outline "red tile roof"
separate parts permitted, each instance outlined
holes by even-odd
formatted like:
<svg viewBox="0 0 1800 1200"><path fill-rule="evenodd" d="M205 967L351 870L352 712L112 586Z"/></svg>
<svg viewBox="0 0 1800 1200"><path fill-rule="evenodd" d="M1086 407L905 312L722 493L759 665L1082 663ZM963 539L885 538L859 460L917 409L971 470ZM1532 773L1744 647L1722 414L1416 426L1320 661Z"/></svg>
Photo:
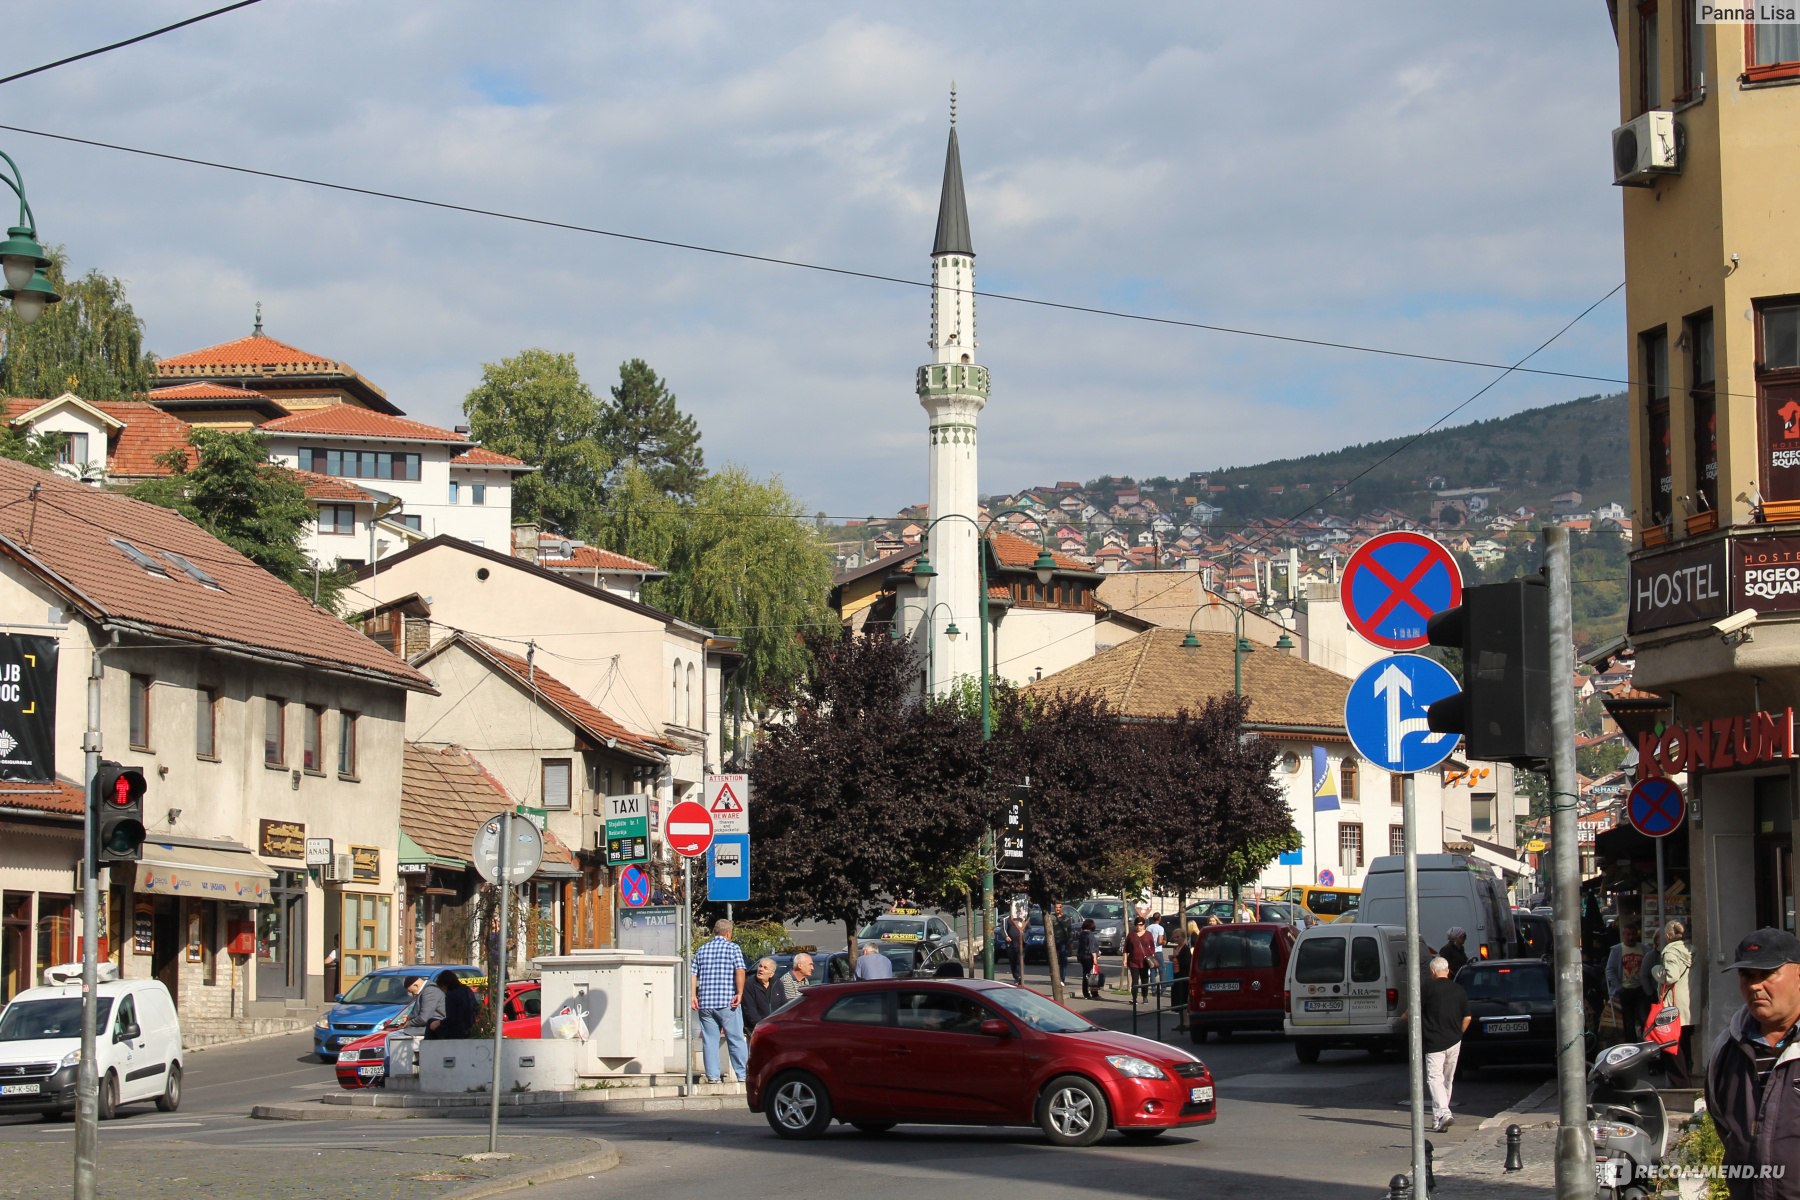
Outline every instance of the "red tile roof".
<svg viewBox="0 0 1800 1200"><path fill-rule="evenodd" d="M241 399L259 402L267 402L269 398L262 393L212 382L200 381L191 383L165 386L151 389L147 398L153 403L169 400L224 400Z"/></svg>
<svg viewBox="0 0 1800 1200"><path fill-rule="evenodd" d="M0 460L0 550L68 600L67 608L84 617L136 627L152 636L232 648L266 660L340 671L416 690L430 690L429 681L412 667L323 610L313 607L295 590L171 510L95 488L9 460ZM216 590L189 576L169 554L182 556L218 584ZM161 569L156 575L128 555L118 542L131 546Z"/></svg>
<svg viewBox="0 0 1800 1200"><path fill-rule="evenodd" d="M1039 543L998 528L990 528L988 538L998 564L1003 568L1029 570L1044 547ZM1092 574L1092 567L1051 549L1050 554L1058 570Z"/></svg>
<svg viewBox="0 0 1800 1200"><path fill-rule="evenodd" d="M468 437L449 430L347 404L337 404L322 408L303 411L265 423L260 430L270 434L295 434L416 441L432 441L467 445Z"/></svg>
<svg viewBox="0 0 1800 1200"><path fill-rule="evenodd" d="M186 449L188 466L193 465L193 453L187 446L192 428L185 422L150 403L123 401L92 402L95 408L124 423L124 427L111 440L108 450L108 474L114 476L135 477L168 475L169 471L155 460L173 449Z"/></svg>
<svg viewBox="0 0 1800 1200"><path fill-rule="evenodd" d="M457 455L451 460L453 464L461 465L526 466L523 460L480 446L476 446Z"/></svg>
<svg viewBox="0 0 1800 1200"><path fill-rule="evenodd" d="M50 782L40 783L0 781L0 808L26 809L53 814L81 817L85 810L85 790L81 785L60 777Z"/></svg>
<svg viewBox="0 0 1800 1200"><path fill-rule="evenodd" d="M339 478L299 469L290 469L292 474L298 478L305 488L308 500L326 502L375 503L375 496L366 490Z"/></svg>
<svg viewBox="0 0 1800 1200"><path fill-rule="evenodd" d="M425 851L467 865L476 829L494 813L511 809L518 803L489 771L465 749L456 746L428 747L409 741L404 746L400 822L401 828ZM545 831L544 860L573 868L575 860L566 845Z"/></svg>
<svg viewBox="0 0 1800 1200"><path fill-rule="evenodd" d="M230 375L252 375L270 373L355 374L353 370L345 364L300 349L262 334L247 337L159 360L156 365L159 377Z"/></svg>
<svg viewBox="0 0 1800 1200"><path fill-rule="evenodd" d="M619 750L644 759L660 761L672 745L657 738L649 738L631 731L542 669L526 662L524 658L502 651L487 643L459 634L449 640L458 640L514 678L516 682L533 689L545 702L578 728L602 744L616 743Z"/></svg>
<svg viewBox="0 0 1800 1200"><path fill-rule="evenodd" d="M666 574L661 568L599 547L582 544L572 545L570 555L566 557L557 557L563 538L554 534L539 534L539 565L551 570L577 569L589 571L595 570L654 575L660 577Z"/></svg>

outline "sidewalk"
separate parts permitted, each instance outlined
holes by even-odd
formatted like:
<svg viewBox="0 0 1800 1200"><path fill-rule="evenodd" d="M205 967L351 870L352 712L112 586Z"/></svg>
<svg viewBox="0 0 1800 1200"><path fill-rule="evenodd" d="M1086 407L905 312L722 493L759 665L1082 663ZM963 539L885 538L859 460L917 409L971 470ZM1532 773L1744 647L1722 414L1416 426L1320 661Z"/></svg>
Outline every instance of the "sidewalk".
<svg viewBox="0 0 1800 1200"><path fill-rule="evenodd" d="M468 1161L467 1156L486 1152L488 1137L484 1134L424 1138L362 1146L224 1146L176 1141L131 1141L128 1152L102 1153L95 1191L109 1200L169 1200L171 1196L202 1195L235 1200L478 1200L534 1185L603 1172L618 1164L618 1153L610 1143L597 1138L566 1136L502 1137L498 1148L512 1157L499 1161ZM39 1200L72 1195L70 1144L66 1140L0 1144L0 1197Z"/></svg>

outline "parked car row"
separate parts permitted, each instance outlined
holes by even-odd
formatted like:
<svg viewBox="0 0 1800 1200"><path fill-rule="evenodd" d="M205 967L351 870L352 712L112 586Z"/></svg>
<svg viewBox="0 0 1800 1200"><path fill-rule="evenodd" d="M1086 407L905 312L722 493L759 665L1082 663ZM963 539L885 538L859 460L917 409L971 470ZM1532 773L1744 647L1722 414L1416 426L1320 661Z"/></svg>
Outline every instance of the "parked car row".
<svg viewBox="0 0 1800 1200"><path fill-rule="evenodd" d="M340 1087L349 1090L384 1086L388 1071L390 1037L403 1033L414 1010L414 1003L386 1019L376 1031L342 1045L335 1060L335 1074ZM542 1038L541 987L537 980L508 981L503 1010L502 1036L506 1038Z"/></svg>

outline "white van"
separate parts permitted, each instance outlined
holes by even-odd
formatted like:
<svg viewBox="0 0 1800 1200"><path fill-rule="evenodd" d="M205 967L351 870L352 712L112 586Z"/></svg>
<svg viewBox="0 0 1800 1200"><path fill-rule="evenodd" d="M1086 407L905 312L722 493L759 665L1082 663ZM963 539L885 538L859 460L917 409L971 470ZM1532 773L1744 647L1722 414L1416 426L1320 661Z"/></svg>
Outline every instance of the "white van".
<svg viewBox="0 0 1800 1200"><path fill-rule="evenodd" d="M102 982L97 985L96 1049L99 1074L98 1117L109 1120L120 1105L152 1100L164 1112L174 1111L180 1103L183 1052L179 1021L169 993L161 981L137 979ZM37 1112L50 1116L75 1110L83 993L76 983L25 989L0 1011L0 1114Z"/></svg>
<svg viewBox="0 0 1800 1200"><path fill-rule="evenodd" d="M1442 946L1448 929L1459 926L1467 931L1466 953L1470 959L1514 957L1519 951L1510 903L1501 884L1489 868L1463 855L1445 854L1417 855L1420 936L1428 946ZM1364 880L1358 916L1363 922L1405 926L1404 857L1392 855L1373 858Z"/></svg>
<svg viewBox="0 0 1800 1200"><path fill-rule="evenodd" d="M1314 926L1301 932L1289 958L1284 985L1284 1032L1294 1043L1297 1056L1302 1063L1314 1063L1325 1048L1357 1048L1380 1052L1403 1051L1408 990L1406 973L1424 954L1408 955L1403 927L1356 922Z"/></svg>

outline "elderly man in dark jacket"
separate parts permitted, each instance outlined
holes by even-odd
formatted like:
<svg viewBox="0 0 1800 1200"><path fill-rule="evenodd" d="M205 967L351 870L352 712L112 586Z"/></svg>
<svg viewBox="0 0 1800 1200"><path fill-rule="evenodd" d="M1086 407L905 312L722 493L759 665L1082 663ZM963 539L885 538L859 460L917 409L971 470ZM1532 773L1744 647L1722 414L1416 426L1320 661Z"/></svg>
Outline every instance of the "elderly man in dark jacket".
<svg viewBox="0 0 1800 1200"><path fill-rule="evenodd" d="M1726 969L1734 972L1744 1003L1712 1050L1706 1088L1707 1107L1724 1143L1724 1164L1734 1167L1781 1167L1780 1178L1729 1179L1731 1200L1800 1200L1800 939L1782 930L1766 927L1749 934L1738 946L1736 960Z"/></svg>

